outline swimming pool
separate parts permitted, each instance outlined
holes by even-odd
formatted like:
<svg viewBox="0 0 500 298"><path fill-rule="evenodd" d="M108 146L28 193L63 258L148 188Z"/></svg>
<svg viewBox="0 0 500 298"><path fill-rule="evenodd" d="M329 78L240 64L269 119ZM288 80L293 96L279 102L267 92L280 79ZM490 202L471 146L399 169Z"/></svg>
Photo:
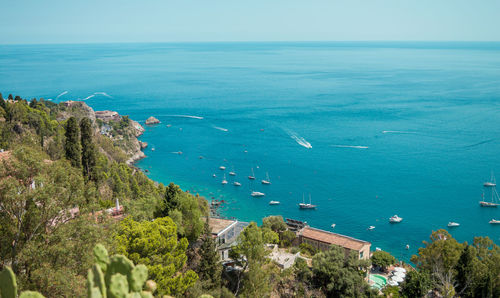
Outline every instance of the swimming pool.
<svg viewBox="0 0 500 298"><path fill-rule="evenodd" d="M370 274L369 278L372 283L373 281L372 287L377 289L379 290L383 288L387 284L387 280L384 276L376 274Z"/></svg>

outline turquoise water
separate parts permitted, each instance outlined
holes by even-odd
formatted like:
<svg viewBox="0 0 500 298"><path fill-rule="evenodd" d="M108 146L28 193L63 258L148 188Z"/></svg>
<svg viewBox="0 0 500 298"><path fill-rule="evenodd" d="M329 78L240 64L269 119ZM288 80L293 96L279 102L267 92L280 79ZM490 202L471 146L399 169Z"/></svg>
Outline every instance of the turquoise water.
<svg viewBox="0 0 500 298"><path fill-rule="evenodd" d="M148 129L141 139L151 145L144 152L149 156L137 165L148 170L151 178L164 183L176 182L186 189L208 197L223 198L229 203L222 210L223 214L248 221L275 214L306 221L316 227L329 230L332 223L336 224L335 231L372 242L373 246L392 252L398 258L408 259L434 229L445 228L448 221L457 221L462 225L449 231L461 241L471 241L475 235L489 236L500 244L500 227L487 224L493 218L500 218L500 208L479 208L483 181L489 178L491 170L500 173L500 43L188 43L184 44L117 44L0 46L0 92L18 94L28 98L39 97L62 100L90 98L86 102L97 110L110 109L142 121L153 114L163 123ZM221 165L234 170L242 186L226 185L221 185ZM299 210L297 206L304 194L311 197L318 210ZM247 179L253 166L258 180L269 174L272 184L268 186ZM396 213L405 219L401 224L388 224L388 218ZM250 198L251 190L266 192L265 198ZM270 206L269 200L279 200L282 204ZM204 119L181 117L175 115L199 116ZM310 150L299 144L312 144ZM366 228L372 225L377 227L371 231ZM182 156L171 152L183 151Z"/></svg>

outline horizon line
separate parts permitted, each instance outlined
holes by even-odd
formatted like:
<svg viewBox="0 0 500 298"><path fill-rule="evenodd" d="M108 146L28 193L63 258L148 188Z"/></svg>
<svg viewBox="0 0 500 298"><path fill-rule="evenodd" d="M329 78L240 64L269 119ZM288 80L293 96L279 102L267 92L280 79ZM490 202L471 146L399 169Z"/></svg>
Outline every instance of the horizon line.
<svg viewBox="0 0 500 298"><path fill-rule="evenodd" d="M195 44L228 43L242 43L240 44L249 43L500 43L500 40L425 40L224 40L204 41L187 40L185 41L105 41L75 42L63 42L17 43L0 43L0 46L45 45L81 45L104 44Z"/></svg>

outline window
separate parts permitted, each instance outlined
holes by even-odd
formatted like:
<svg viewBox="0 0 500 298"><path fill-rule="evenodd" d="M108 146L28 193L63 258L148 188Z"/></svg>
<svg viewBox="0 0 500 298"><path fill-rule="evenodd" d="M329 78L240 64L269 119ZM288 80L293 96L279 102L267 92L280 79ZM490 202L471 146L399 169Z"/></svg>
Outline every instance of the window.
<svg viewBox="0 0 500 298"><path fill-rule="evenodd" d="M362 259L364 254L364 253L362 250L359 255L360 259Z"/></svg>

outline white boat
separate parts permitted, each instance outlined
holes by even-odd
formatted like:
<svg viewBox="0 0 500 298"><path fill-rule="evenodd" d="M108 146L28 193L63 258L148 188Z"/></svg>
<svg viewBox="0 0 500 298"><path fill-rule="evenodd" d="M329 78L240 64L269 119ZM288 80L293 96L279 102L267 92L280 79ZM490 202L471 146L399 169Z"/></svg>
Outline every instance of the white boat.
<svg viewBox="0 0 500 298"><path fill-rule="evenodd" d="M265 194L261 192L256 191L252 191L251 196L254 197L260 197L265 196Z"/></svg>
<svg viewBox="0 0 500 298"><path fill-rule="evenodd" d="M484 182L483 186L486 187L495 187L496 185L495 177L494 176L493 172L492 170L491 175L490 181Z"/></svg>
<svg viewBox="0 0 500 298"><path fill-rule="evenodd" d="M336 224L332 224L331 227L332 229L335 228Z"/></svg>
<svg viewBox="0 0 500 298"><path fill-rule="evenodd" d="M376 247L376 251L382 251L382 249L378 247Z"/></svg>
<svg viewBox="0 0 500 298"><path fill-rule="evenodd" d="M236 181L234 181L233 184L235 186L241 186L241 183L240 183Z"/></svg>
<svg viewBox="0 0 500 298"><path fill-rule="evenodd" d="M234 166L232 170L232 171L229 172L229 175L234 176L236 176L236 173L234 171Z"/></svg>
<svg viewBox="0 0 500 298"><path fill-rule="evenodd" d="M491 192L491 196L490 200L486 201L484 198L484 192L483 190L482 199L479 203L481 207L496 207L500 205L500 201L499 196L496 190L496 181L492 171L491 175L491 179L489 182L485 182L483 185L488 192Z"/></svg>
<svg viewBox="0 0 500 298"><path fill-rule="evenodd" d="M225 174L224 177L221 183L224 185L228 183L228 181L226 179Z"/></svg>
<svg viewBox="0 0 500 298"><path fill-rule="evenodd" d="M270 200L269 205L278 205L281 203L278 201L271 201Z"/></svg>
<svg viewBox="0 0 500 298"><path fill-rule="evenodd" d="M266 185L270 185L271 184L268 173L266 171L266 179L261 180L261 183Z"/></svg>
<svg viewBox="0 0 500 298"><path fill-rule="evenodd" d="M375 226L370 226L369 225L368 230L372 230L375 229Z"/></svg>
<svg viewBox="0 0 500 298"><path fill-rule="evenodd" d="M404 219L398 216L399 215L395 215L393 216L388 220L392 223L398 223L402 221Z"/></svg>
<svg viewBox="0 0 500 298"><path fill-rule="evenodd" d="M447 226L450 227L456 227L460 226L460 224L456 222L449 222Z"/></svg>
<svg viewBox="0 0 500 298"><path fill-rule="evenodd" d="M303 202L301 203L299 203L299 208L302 209L316 209L317 206L312 204L311 203L311 196L309 196L310 200L310 202L309 203L305 203L304 200L304 195L303 197Z"/></svg>
<svg viewBox="0 0 500 298"><path fill-rule="evenodd" d="M212 176L213 177L215 178L216 176L215 172Z"/></svg>
<svg viewBox="0 0 500 298"><path fill-rule="evenodd" d="M255 177L253 168L250 170L252 171L252 175L247 177L249 178L247 179L254 180L255 180Z"/></svg>
<svg viewBox="0 0 500 298"><path fill-rule="evenodd" d="M224 166L220 166L219 168L220 170L224 170L227 168Z"/></svg>
<svg viewBox="0 0 500 298"><path fill-rule="evenodd" d="M489 221L490 224L500 224L500 220L491 219L493 220Z"/></svg>

